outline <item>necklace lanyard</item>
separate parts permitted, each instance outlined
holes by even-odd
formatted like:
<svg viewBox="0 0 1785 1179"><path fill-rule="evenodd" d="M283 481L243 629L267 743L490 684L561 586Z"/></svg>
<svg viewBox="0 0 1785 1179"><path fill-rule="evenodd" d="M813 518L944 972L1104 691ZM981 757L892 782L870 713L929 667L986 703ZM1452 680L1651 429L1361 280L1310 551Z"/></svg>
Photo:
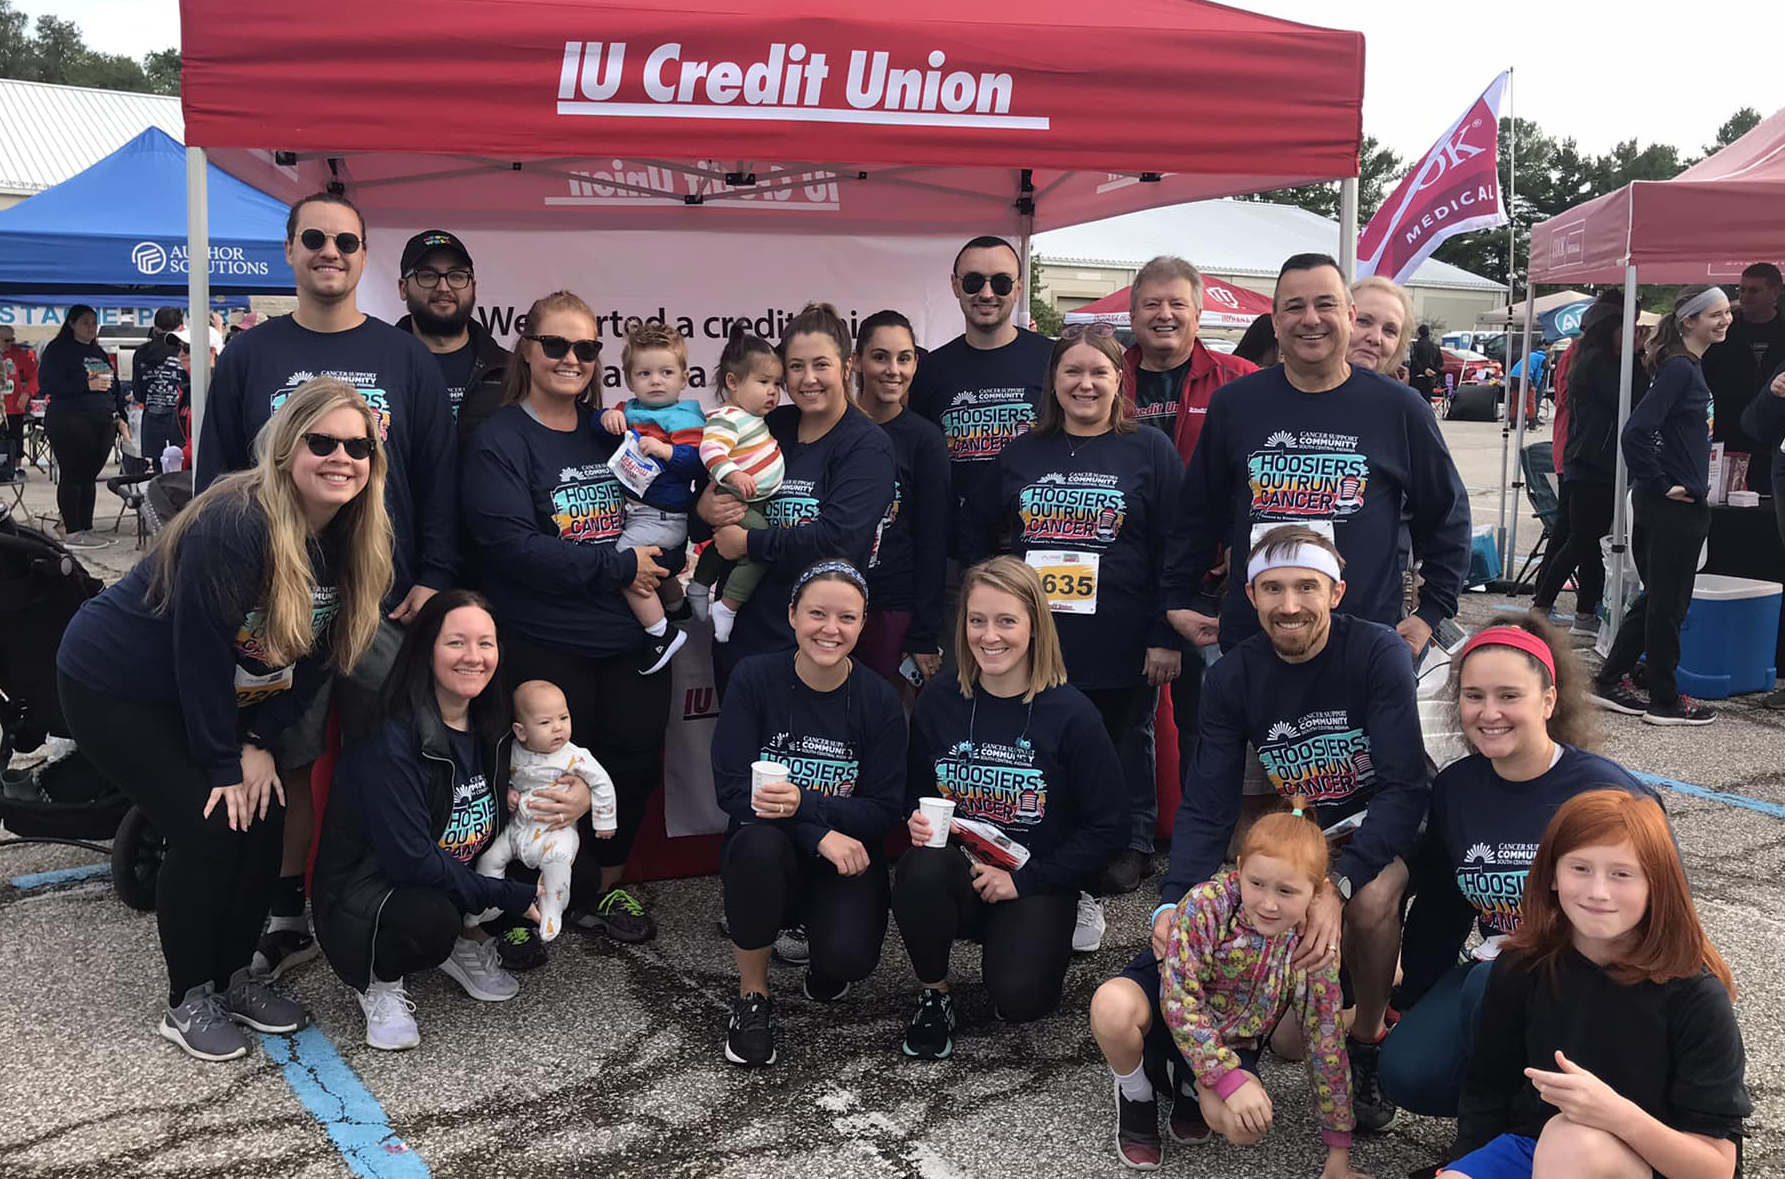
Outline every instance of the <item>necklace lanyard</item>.
<svg viewBox="0 0 1785 1179"><path fill-rule="evenodd" d="M977 756L977 745L974 737L977 715L977 708L980 697L980 689L976 686L971 703L967 743L969 760ZM1027 705L1024 725L1017 739L1017 746L1022 747L1027 745L1027 731L1032 720L1034 703L1032 698Z"/></svg>

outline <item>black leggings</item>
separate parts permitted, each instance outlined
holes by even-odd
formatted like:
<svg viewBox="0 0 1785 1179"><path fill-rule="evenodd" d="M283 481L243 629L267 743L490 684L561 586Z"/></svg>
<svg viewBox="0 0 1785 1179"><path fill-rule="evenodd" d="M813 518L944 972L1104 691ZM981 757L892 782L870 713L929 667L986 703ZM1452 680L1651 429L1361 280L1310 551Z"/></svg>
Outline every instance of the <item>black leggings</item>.
<svg viewBox="0 0 1785 1179"><path fill-rule="evenodd" d="M902 855L893 888L892 908L919 983L946 981L952 943L960 937L982 942L982 975L998 1012L1006 1021L1025 1022L1042 1018L1057 1008L1071 951L1071 941L1076 915L1077 891L1047 893L991 904L982 901L972 887L968 862L957 848L912 848Z"/></svg>
<svg viewBox="0 0 1785 1179"><path fill-rule="evenodd" d="M110 455L116 433L115 415L108 411L66 411L46 415L45 427L48 440L59 467L57 501L65 532L87 531L92 529L98 479Z"/></svg>
<svg viewBox="0 0 1785 1179"><path fill-rule="evenodd" d="M1563 505L1568 516L1565 535L1552 538L1558 546L1553 552L1553 560L1546 559L1535 588L1533 606L1541 610L1553 606L1570 573L1577 577L1576 614L1594 613L1602 602L1604 586L1604 560L1599 541L1612 530L1614 499L1612 485L1594 482L1571 481L1564 485Z"/></svg>
<svg viewBox="0 0 1785 1179"><path fill-rule="evenodd" d="M1709 504L1678 502L1645 487L1634 491L1633 557L1645 588L1626 614L1598 678L1610 684L1631 670L1641 655L1647 655L1647 681L1651 704L1672 705L1678 698L1676 675L1680 652L1680 630L1691 602L1699 552L1709 530L1711 515Z"/></svg>
<svg viewBox="0 0 1785 1179"><path fill-rule="evenodd" d="M250 963L266 917L281 861L284 811L276 802L243 833L229 830L225 805L220 800L208 819L201 816L211 789L205 768L193 760L180 707L173 702L132 700L97 692L59 672L58 690L70 733L93 764L146 814L167 845L157 878L156 907L160 938L169 978L170 1004L177 1005L189 990L208 981L225 990L232 973Z"/></svg>
<svg viewBox="0 0 1785 1179"><path fill-rule="evenodd" d="M7 413L5 417L5 449L9 458L9 462L0 462L0 470L10 470L25 466L25 448L24 443L27 415L23 413Z"/></svg>
<svg viewBox="0 0 1785 1179"><path fill-rule="evenodd" d="M770 823L747 824L728 836L722 855L721 875L727 922L733 944L744 951L770 947L782 927L804 921L809 942L812 973L831 982L857 982L869 976L878 964L888 922L890 885L886 865L871 847L868 870L857 876L841 876L827 859L803 854L784 829Z"/></svg>
<svg viewBox="0 0 1785 1179"><path fill-rule="evenodd" d="M444 893L433 889L414 887L400 887L393 890L380 908L373 945L373 979L392 983L418 971L435 967L447 959L457 938L463 935L463 919L451 899Z"/></svg>
<svg viewBox="0 0 1785 1179"><path fill-rule="evenodd" d="M513 636L504 641L505 680L510 687L531 679L549 680L564 693L572 720L573 740L589 749L613 779L617 801L617 832L612 839L596 840L587 814L579 823L581 842L573 873L571 907L586 907L599 899L599 869L623 865L629 857L650 796L661 782L671 683L670 675L639 676L639 659L633 652L602 658L584 657Z"/></svg>

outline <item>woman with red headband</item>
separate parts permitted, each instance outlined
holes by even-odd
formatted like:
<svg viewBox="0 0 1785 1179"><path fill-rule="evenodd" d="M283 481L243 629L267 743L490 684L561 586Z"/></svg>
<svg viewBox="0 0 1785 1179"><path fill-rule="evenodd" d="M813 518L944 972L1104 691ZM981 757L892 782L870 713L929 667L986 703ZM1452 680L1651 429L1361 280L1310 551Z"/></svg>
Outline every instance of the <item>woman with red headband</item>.
<svg viewBox="0 0 1785 1179"><path fill-rule="evenodd" d="M1453 662L1452 691L1460 730L1472 752L1435 776L1426 835L1411 866L1415 899L1405 927L1402 954L1403 981L1396 1004L1406 1014L1383 1043L1379 1076L1385 1095L1413 1113L1454 1118L1473 1035L1474 1015L1500 942L1519 928L1526 873L1549 821L1566 801L1585 790L1612 787L1655 796L1615 762L1589 751L1598 741L1594 712L1586 696L1587 681L1564 634L1533 613L1512 624L1489 626L1467 642ZM1473 919L1485 940L1458 964Z"/></svg>

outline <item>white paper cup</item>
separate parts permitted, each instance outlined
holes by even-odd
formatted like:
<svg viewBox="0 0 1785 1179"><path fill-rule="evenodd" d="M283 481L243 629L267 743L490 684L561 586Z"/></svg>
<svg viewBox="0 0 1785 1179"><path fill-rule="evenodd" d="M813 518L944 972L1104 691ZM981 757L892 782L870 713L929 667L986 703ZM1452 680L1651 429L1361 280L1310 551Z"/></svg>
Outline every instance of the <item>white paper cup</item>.
<svg viewBox="0 0 1785 1179"><path fill-rule="evenodd" d="M937 797L925 797L920 800L919 809L930 825L931 833L925 847L945 847L947 843L955 805L954 801Z"/></svg>
<svg viewBox="0 0 1785 1179"><path fill-rule="evenodd" d="M752 804L755 805L757 792L766 784L789 781L790 769L784 764L768 760L758 760L751 764L752 794Z"/></svg>

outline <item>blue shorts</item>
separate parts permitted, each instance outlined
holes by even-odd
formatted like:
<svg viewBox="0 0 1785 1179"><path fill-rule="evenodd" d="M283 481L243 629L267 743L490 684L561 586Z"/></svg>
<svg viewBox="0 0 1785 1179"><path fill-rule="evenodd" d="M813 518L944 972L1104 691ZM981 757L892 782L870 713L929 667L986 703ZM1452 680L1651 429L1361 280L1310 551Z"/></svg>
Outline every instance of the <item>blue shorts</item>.
<svg viewBox="0 0 1785 1179"><path fill-rule="evenodd" d="M1474 1179L1531 1179L1536 1139L1513 1134L1502 1134L1484 1146L1439 1168L1444 1171L1455 1171Z"/></svg>
<svg viewBox="0 0 1785 1179"><path fill-rule="evenodd" d="M1152 1003L1152 1019L1143 1045L1143 1063L1156 1086L1169 1088L1163 1082L1163 1068L1169 1061L1178 1078L1187 1082L1193 1075L1165 1022L1160 1004L1161 974L1158 962L1149 949L1143 949L1117 977L1128 979L1140 986ZM1228 1045L1239 1057L1241 1069L1257 1075L1263 1042Z"/></svg>

